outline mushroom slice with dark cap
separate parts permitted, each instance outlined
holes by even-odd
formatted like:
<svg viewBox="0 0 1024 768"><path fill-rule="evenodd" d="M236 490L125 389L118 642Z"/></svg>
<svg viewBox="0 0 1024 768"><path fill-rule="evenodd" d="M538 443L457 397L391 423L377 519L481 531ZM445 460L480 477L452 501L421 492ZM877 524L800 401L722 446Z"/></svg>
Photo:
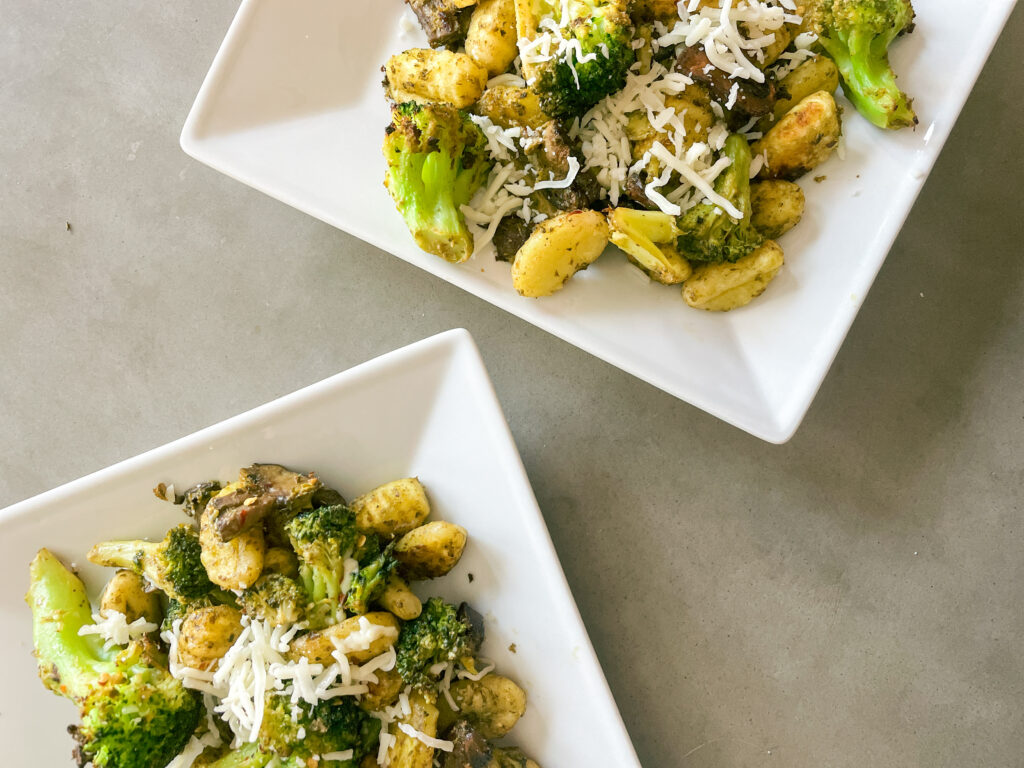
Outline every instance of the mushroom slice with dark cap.
<svg viewBox="0 0 1024 768"><path fill-rule="evenodd" d="M760 117L772 113L779 91L771 75L766 75L763 84L740 78L733 79L724 71L712 65L703 46L696 45L683 48L678 55L673 69L707 88L712 99L727 109L729 114L729 127L735 130L756 117Z"/></svg>
<svg viewBox="0 0 1024 768"><path fill-rule="evenodd" d="M521 218L515 215L508 215L501 220L495 230L493 241L496 251L496 259L500 261L512 262L517 252L529 238L533 230L533 226L527 223Z"/></svg>
<svg viewBox="0 0 1024 768"><path fill-rule="evenodd" d="M492 763L492 748L485 738L465 720L459 720L446 732L446 739L453 743L453 750L445 754L442 764L442 768L490 768Z"/></svg>
<svg viewBox="0 0 1024 768"><path fill-rule="evenodd" d="M407 0L427 37L429 45L434 48L445 47L456 45L466 37L473 6L477 0L414 0Z"/></svg>
<svg viewBox="0 0 1024 768"><path fill-rule="evenodd" d="M215 530L222 540L227 541L260 524L269 515L276 505L274 497L269 495L259 495L246 488L241 488L214 498L208 503L207 508L211 510Z"/></svg>
<svg viewBox="0 0 1024 768"><path fill-rule="evenodd" d="M254 464L239 471L239 481L243 486L230 493L213 498L208 505L214 512L214 526L221 539L227 541L260 524L269 516L278 511L288 511L309 505L311 498L322 486L315 474L303 475L276 464Z"/></svg>
<svg viewBox="0 0 1024 768"><path fill-rule="evenodd" d="M588 170L583 170L583 157L573 146L571 141L557 121L551 120L544 124L537 132L538 140L527 153L527 157L538 171L538 181L566 179L570 172L570 158L575 158L580 167L569 187L543 189L538 192L558 211L567 211L587 209L594 205L600 197L601 188L594 174Z"/></svg>
<svg viewBox="0 0 1024 768"><path fill-rule="evenodd" d="M240 470L239 480L256 493L273 497L281 505L291 504L300 499L310 497L322 485L315 474L303 475L276 464L255 464Z"/></svg>

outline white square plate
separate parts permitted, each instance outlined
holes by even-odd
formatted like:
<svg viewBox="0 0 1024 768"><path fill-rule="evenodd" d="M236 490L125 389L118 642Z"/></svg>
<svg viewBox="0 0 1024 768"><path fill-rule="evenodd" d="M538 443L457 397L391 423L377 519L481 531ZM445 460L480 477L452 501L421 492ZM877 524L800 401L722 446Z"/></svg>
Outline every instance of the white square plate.
<svg viewBox="0 0 1024 768"><path fill-rule="evenodd" d="M903 87L914 96L921 123L914 132L885 133L869 125L846 104L846 160L833 159L813 173L828 177L820 184L805 180L808 204L803 223L782 240L788 264L763 296L747 307L721 316L687 308L676 289L652 284L620 254L608 254L556 296L539 300L522 299L512 290L508 265L484 257L456 266L418 250L384 189L380 146L388 119L379 69L390 54L422 43L422 37L400 33L403 0L244 0L185 123L180 143L188 154L220 171L423 268L617 366L765 440L784 443L794 433L809 406L1009 14L1015 0L918 0L917 31L897 44L892 57Z"/></svg>
<svg viewBox="0 0 1024 768"><path fill-rule="evenodd" d="M71 742L63 728L76 718L73 706L45 690L36 676L29 611L24 602L29 561L40 547L47 546L66 561L77 562L91 593L97 594L109 572L85 562L85 552L98 540L120 537L158 536L183 517L179 508L156 499L151 490L160 481L183 486L208 478L233 479L240 467L259 460L314 471L349 498L389 480L416 474L425 484L436 516L467 528L471 541L460 564L446 578L416 585L421 597L438 594L452 602L466 600L485 616L487 638L482 653L527 690L529 709L510 736L544 766L640 766L580 619L506 423L474 343L466 330L453 330L403 348L207 429L0 511L0 658L4 659L5 681L0 690L0 743L5 744L5 766L71 766Z"/></svg>

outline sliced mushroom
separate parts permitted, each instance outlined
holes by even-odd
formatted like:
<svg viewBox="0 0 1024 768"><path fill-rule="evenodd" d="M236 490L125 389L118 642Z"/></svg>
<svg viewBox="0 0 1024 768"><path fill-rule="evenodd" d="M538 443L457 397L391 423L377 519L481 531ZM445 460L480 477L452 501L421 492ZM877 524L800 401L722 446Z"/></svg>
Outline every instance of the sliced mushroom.
<svg viewBox="0 0 1024 768"><path fill-rule="evenodd" d="M320 487L320 482L314 473L303 475L276 464L255 464L241 470L239 480L245 483L256 493L273 497L281 505L292 503L302 497L308 497Z"/></svg>
<svg viewBox="0 0 1024 768"><path fill-rule="evenodd" d="M493 239L496 251L497 260L511 263L514 259L516 253L528 239L534 228L518 216L511 215L503 218L496 227Z"/></svg>
<svg viewBox="0 0 1024 768"><path fill-rule="evenodd" d="M274 497L267 495L258 495L246 488L240 488L230 493L216 497L209 502L208 509L212 511L214 528L221 539L227 541L260 524L274 508L276 503Z"/></svg>
<svg viewBox="0 0 1024 768"><path fill-rule="evenodd" d="M472 3L467 4L464 0L406 0L415 14L432 48L447 47L458 44L464 39L468 30L472 12Z"/></svg>
<svg viewBox="0 0 1024 768"><path fill-rule="evenodd" d="M453 743L453 750L445 754L442 768L488 768L492 760L492 749L487 740L465 720L459 720L446 732L446 739Z"/></svg>
<svg viewBox="0 0 1024 768"><path fill-rule="evenodd" d="M724 106L731 102L732 106L728 107L730 128L736 129L748 122L751 118L758 117L772 113L778 94L776 84L770 75L766 75L765 82L761 83L741 78L733 79L724 71L712 65L703 46L695 45L683 49L678 55L673 70L689 77L696 83L702 84L707 87L713 100Z"/></svg>
<svg viewBox="0 0 1024 768"><path fill-rule="evenodd" d="M571 184L565 188L551 188L541 190L539 194L544 197L551 206L560 211L569 211L589 208L600 198L601 188L591 170L583 170L584 161L581 154L575 150L569 138L555 120L550 120L541 127L537 134L538 141L533 150L527 153L530 161L538 171L538 181L562 180L568 177L570 172L570 158L575 158L579 167Z"/></svg>
<svg viewBox="0 0 1024 768"><path fill-rule="evenodd" d="M294 511L295 507L311 503L310 499L322 486L315 474L303 475L276 464L254 464L239 471L239 481L242 487L229 494L216 497L209 503L215 513L214 526L219 536L226 541L260 524L274 512L284 510Z"/></svg>

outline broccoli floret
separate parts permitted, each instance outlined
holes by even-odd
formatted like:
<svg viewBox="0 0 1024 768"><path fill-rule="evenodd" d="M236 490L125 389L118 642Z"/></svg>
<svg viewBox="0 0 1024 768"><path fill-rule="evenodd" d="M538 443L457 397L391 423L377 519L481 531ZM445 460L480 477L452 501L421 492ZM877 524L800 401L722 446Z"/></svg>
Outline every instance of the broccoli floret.
<svg viewBox="0 0 1024 768"><path fill-rule="evenodd" d="M462 112L449 105L437 103L419 104L409 102L394 106L383 149L387 165L385 185L418 245L424 250L456 263L464 261L473 253L473 240L460 207L468 203L487 176L493 164L486 149L486 139L482 131Z"/></svg>
<svg viewBox="0 0 1024 768"><path fill-rule="evenodd" d="M88 559L98 565L130 569L145 576L157 587L162 590L171 598L183 601L191 601L206 595L214 588L201 561L201 548L198 532L191 525L181 524L169 530L162 542L150 542L139 540L109 541L96 544L88 554Z"/></svg>
<svg viewBox="0 0 1024 768"><path fill-rule="evenodd" d="M428 600L423 606L422 612L417 618L405 623L401 630L395 647L397 655L396 669L405 683L418 688L428 688L437 682L428 670L435 664L463 660L472 664L472 659L478 650L481 639L478 627L474 625L468 606L458 608L435 597Z"/></svg>
<svg viewBox="0 0 1024 768"><path fill-rule="evenodd" d="M69 729L78 743L75 752L81 766L90 761L98 768L163 768L180 752L197 726L203 711L199 698L168 673L151 641L135 641L123 649L106 649L97 636L78 636L79 629L92 623L90 607L83 583L45 548L38 553L30 567L30 586L27 600L32 608L34 641L40 676L47 688L73 701L79 707L82 723Z"/></svg>
<svg viewBox="0 0 1024 768"><path fill-rule="evenodd" d="M388 577L397 565L397 561L393 555L394 541L376 557L354 574L346 596L345 607L350 613L363 614L369 611L371 603L378 599L384 591Z"/></svg>
<svg viewBox="0 0 1024 768"><path fill-rule="evenodd" d="M685 212L676 222L681 233L678 241L679 250L688 260L707 262L734 262L748 255L762 243L764 238L751 226L751 212L749 172L752 152L747 141L741 134L731 134L724 143L723 154L732 161L730 166L720 173L714 184L714 191L729 201L744 216L739 220L732 218L728 212L711 202L701 203Z"/></svg>
<svg viewBox="0 0 1024 768"><path fill-rule="evenodd" d="M543 0L533 5L537 10L532 26L536 29L536 35L553 34L552 29L558 27L558 35L569 42L564 53L538 63L524 64L524 72L531 83L530 88L537 93L544 112L552 117L565 119L580 116L605 97L621 89L624 85L629 68L637 58L632 46L634 29L626 8L626 0L571 0L568 5L569 16L564 27L558 25L562 20L562 3L557 0Z"/></svg>
<svg viewBox="0 0 1024 768"><path fill-rule="evenodd" d="M303 620L308 599L303 586L293 579L281 574L271 573L263 576L251 587L244 591L238 600L240 608L251 618L268 621L275 626L282 626L295 623Z"/></svg>
<svg viewBox="0 0 1024 768"><path fill-rule="evenodd" d="M367 565L379 556L383 550L381 538L377 533L369 533L360 536L352 556L359 564L361 567Z"/></svg>
<svg viewBox="0 0 1024 768"><path fill-rule="evenodd" d="M345 560L355 546L359 537L355 524L355 515L347 506L334 505L305 511L292 519L284 528L298 557L300 580L311 605L307 611L311 620L317 624L316 628L336 623L344 618L341 603L341 585L345 571Z"/></svg>
<svg viewBox="0 0 1024 768"><path fill-rule="evenodd" d="M825 0L817 10L814 20L820 30L820 43L838 67L846 94L862 115L875 125L884 128L895 129L914 125L918 122L909 99L898 87L895 74L888 60L888 49L896 37L911 27L914 17L914 11L910 0Z"/></svg>
<svg viewBox="0 0 1024 768"><path fill-rule="evenodd" d="M258 739L259 746L262 751L286 757L304 758L353 749L353 758L349 761L331 761L319 763L324 768L358 765L359 761L372 750L380 732L380 721L364 712L352 697L340 697L321 701L311 707L306 704L293 705L289 697L271 694L267 699Z"/></svg>

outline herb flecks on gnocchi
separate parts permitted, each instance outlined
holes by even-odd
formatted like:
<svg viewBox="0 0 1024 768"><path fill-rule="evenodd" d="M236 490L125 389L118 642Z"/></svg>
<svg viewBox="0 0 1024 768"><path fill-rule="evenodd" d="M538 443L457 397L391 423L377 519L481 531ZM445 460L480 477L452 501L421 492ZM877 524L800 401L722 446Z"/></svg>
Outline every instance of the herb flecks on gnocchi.
<svg viewBox="0 0 1024 768"><path fill-rule="evenodd" d="M596 249L603 236L654 282L672 285L738 272L727 264L760 264L768 253L775 268L759 271L746 300L713 300L718 310L741 306L761 293L782 264L781 247L774 242L801 221L805 199L793 182L830 159L842 136L841 114L832 95L841 84L860 112L879 127L895 128L916 123L910 101L897 87L886 53L895 38L913 27L911 0L820 0L813 3L761 0L409 0L432 46L397 53L385 64L387 95L394 105L384 149L388 167L385 183L420 248L457 263L482 253L510 263L513 288L525 297L550 296L601 255ZM576 224L590 214L595 228L586 238ZM697 289L683 293L691 305L704 305Z"/></svg>
<svg viewBox="0 0 1024 768"><path fill-rule="evenodd" d="M277 464L242 468L235 483L201 483L178 498L163 486L157 497L184 505L195 523L174 526L161 542L111 541L98 543L88 554L92 563L118 568L103 591L97 613L92 613L83 583L51 553L42 549L31 565L29 595L39 671L45 685L79 705L82 723L71 728L78 756L100 768L230 768L278 765L282 768L365 768L378 765L394 768L461 768L467 764L540 768L517 749L490 745L490 740L505 736L526 711L526 693L511 679L492 673L494 665L479 656L484 638L483 618L465 603L457 606L435 597L420 601L409 582L442 577L457 566L468 543L467 530L450 522L428 519L432 512L425 488L415 476L392 481L354 498L350 505L312 473L299 474Z"/></svg>

